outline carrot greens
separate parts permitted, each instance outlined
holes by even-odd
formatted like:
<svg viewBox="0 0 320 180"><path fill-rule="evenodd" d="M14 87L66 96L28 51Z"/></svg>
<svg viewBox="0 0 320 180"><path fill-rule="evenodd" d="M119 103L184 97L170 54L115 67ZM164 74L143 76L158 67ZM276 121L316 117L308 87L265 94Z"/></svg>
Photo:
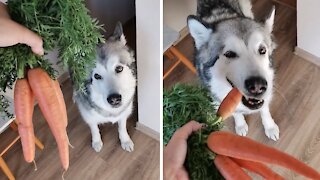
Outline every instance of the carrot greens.
<svg viewBox="0 0 320 180"><path fill-rule="evenodd" d="M174 86L172 89L164 91L163 100L163 141L166 146L175 131L182 126L191 120L194 120L208 125L205 129L193 134L188 140L188 152L185 164L191 179L197 180L216 179L218 180L223 178L214 165L212 160L214 159L215 154L208 149L207 144L207 137L211 132L220 130L222 126L221 118L216 116L217 105L216 100L212 98L209 92L206 88L200 86L186 85L179 84Z"/></svg>
<svg viewBox="0 0 320 180"><path fill-rule="evenodd" d="M103 36L99 32L103 30L101 25L98 25L98 21L90 17L86 8L83 0L74 0L70 1L60 0L8 0L7 5L10 16L13 20L25 26L40 35L43 39L45 52L51 51L56 47L59 51L59 64L69 71L75 87L78 91L83 91L84 87L84 82L88 74L87 69L94 66L94 60L96 53L96 47L98 43L104 42ZM32 53L31 48L25 45L19 44L15 46L0 48L0 92L5 92L7 88L11 89L16 79L25 77L25 68L33 68L40 67L48 73L53 80L57 77L57 73L47 59L36 55ZM2 108L2 112L6 109Z"/></svg>

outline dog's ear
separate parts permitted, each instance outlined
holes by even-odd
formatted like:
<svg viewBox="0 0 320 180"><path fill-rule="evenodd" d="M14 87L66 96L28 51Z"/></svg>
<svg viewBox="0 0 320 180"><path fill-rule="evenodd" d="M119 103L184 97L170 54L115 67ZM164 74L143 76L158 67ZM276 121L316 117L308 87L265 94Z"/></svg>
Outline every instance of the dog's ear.
<svg viewBox="0 0 320 180"><path fill-rule="evenodd" d="M125 37L123 33L123 30L121 22L117 22L114 32L112 36L112 39L115 40L119 41L124 45L126 45L126 41Z"/></svg>
<svg viewBox="0 0 320 180"><path fill-rule="evenodd" d="M191 35L194 39L196 48L198 49L209 40L210 36L212 32L212 29L206 27L196 16L192 15L188 16L187 22L189 30L189 31Z"/></svg>
<svg viewBox="0 0 320 180"><path fill-rule="evenodd" d="M273 6L270 14L266 20L265 21L265 26L268 32L271 33L273 31L273 27L275 14L275 6Z"/></svg>
<svg viewBox="0 0 320 180"><path fill-rule="evenodd" d="M104 48L105 44L98 44L96 50L97 48L97 54L99 58L104 59L105 59L106 55L106 53Z"/></svg>

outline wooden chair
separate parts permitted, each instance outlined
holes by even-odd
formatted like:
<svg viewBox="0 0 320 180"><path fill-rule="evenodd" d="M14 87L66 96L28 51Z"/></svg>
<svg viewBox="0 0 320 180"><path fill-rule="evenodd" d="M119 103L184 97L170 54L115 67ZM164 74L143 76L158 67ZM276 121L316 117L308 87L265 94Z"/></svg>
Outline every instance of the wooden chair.
<svg viewBox="0 0 320 180"><path fill-rule="evenodd" d="M181 63L185 65L189 70L195 74L196 74L196 70L195 68L189 59L184 56L174 45L175 41L179 38L179 33L176 31L165 25L164 24L163 35L163 41L164 57L165 55L168 59L173 61L176 60L176 61L165 73L164 71L163 79L167 78L172 71Z"/></svg>
<svg viewBox="0 0 320 180"><path fill-rule="evenodd" d="M4 155L20 138L19 134L17 133L17 137L14 138L9 145L7 145L5 149L1 151L0 156L0 167L3 171L5 175L10 179L8 180L14 180L15 178L11 171L6 163L3 158ZM17 132L18 129L18 126L14 118L8 119L10 118L4 118L6 119L2 119L0 126L0 134L6 130L9 129L11 129L16 132ZM36 136L35 138L35 143L37 147L41 150L45 149L44 148L44 146ZM8 108L9 112L13 113L13 102L12 98L6 97L10 102L10 107ZM10 125L10 128L9 127Z"/></svg>

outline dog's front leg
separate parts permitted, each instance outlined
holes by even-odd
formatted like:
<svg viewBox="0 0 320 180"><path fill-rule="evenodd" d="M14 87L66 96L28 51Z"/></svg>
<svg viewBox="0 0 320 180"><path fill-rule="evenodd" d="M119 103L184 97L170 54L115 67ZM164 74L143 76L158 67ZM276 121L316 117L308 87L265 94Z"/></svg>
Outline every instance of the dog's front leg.
<svg viewBox="0 0 320 180"><path fill-rule="evenodd" d="M277 141L279 138L279 128L277 124L276 124L271 116L270 111L268 106L262 108L260 113L261 113L262 124L263 124L265 131L266 136L271 139L275 141Z"/></svg>
<svg viewBox="0 0 320 180"><path fill-rule="evenodd" d="M241 136L246 136L248 132L248 126L246 122L243 114L239 113L234 113L233 115L235 122L235 129L237 134Z"/></svg>
<svg viewBox="0 0 320 180"><path fill-rule="evenodd" d="M90 130L91 130L92 140L92 147L96 152L100 152L103 146L103 141L102 143L101 137L98 126L97 124L89 124Z"/></svg>
<svg viewBox="0 0 320 180"><path fill-rule="evenodd" d="M126 122L127 120L128 119L124 118L118 121L118 125L119 127L118 126L119 138L121 143L121 147L125 150L129 152L132 152L134 149L134 144L129 135L128 134L126 126Z"/></svg>

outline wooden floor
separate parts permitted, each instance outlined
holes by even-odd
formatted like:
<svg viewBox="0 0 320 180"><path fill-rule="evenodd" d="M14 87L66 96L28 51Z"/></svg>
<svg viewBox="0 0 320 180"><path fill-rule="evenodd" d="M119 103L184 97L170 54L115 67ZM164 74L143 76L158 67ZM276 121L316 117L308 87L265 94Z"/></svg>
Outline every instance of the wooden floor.
<svg viewBox="0 0 320 180"><path fill-rule="evenodd" d="M272 115L280 129L280 140L276 142L270 140L265 136L263 127L259 115L251 115L247 117L247 122L249 126L249 137L263 143L274 147L292 155L313 167L320 172L320 106L320 68L315 65L304 60L298 56L294 55L293 50L296 45L296 12L291 8L284 6L276 5L276 16L274 28L275 39L278 45L277 49L274 54L276 73L274 100L271 104L270 110ZM198 79L182 65L180 65L164 82L164 87L167 88L178 82L189 83L197 83ZM178 44L178 48L191 60L193 56L193 39L189 36ZM264 16L270 7L270 1L264 0L254 0L254 12L260 18ZM275 170L288 179L304 179L303 177L299 177L295 174L284 169L276 167L271 167ZM234 132L234 123L232 117L226 121L226 129ZM166 68L170 62L164 61L164 68Z"/></svg>
<svg viewBox="0 0 320 180"><path fill-rule="evenodd" d="M72 89L70 81L66 81L63 85L62 88L67 106L69 124L67 129L70 141L74 148L70 150L70 167L65 175L65 179L73 180L77 179L86 180L103 180L107 179L120 180L126 179L141 180L159 179L160 171L159 161L160 157L159 142L136 130L134 126L137 119L131 117L127 125L129 134L135 144L135 150L131 153L122 150L118 139L117 124L106 124L100 127L104 146L100 153L96 153L91 147L91 134L89 128L84 122L81 117L76 106L72 100ZM42 151L37 150L35 159L38 167L38 171L34 171L33 164L27 164L23 158L20 142L13 146L4 157L10 168L18 180L33 180L37 179L52 180L56 180L61 179L62 171L56 144L52 135L40 112L38 107L35 107L34 122L36 136L44 143L45 149ZM6 133L0 134L0 150L11 139L14 137L15 133L7 129ZM5 179L5 175L0 170L0 180Z"/></svg>

